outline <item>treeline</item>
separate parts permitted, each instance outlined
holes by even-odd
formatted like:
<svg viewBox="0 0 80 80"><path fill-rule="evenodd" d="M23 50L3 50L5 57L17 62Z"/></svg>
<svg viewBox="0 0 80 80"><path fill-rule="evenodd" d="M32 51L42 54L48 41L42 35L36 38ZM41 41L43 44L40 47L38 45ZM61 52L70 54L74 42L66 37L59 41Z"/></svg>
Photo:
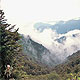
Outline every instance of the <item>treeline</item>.
<svg viewBox="0 0 80 80"><path fill-rule="evenodd" d="M19 54L19 53L21 49L20 45L18 44L18 40L20 40L20 36L18 32L18 29L14 29L15 25L12 26L11 24L8 24L6 19L5 18L4 13L1 9L0 11L0 76L3 77L4 77L5 70L7 65L9 65L13 66L14 61L14 57L18 54Z"/></svg>
<svg viewBox="0 0 80 80"><path fill-rule="evenodd" d="M58 74L62 77L63 77L64 80L68 80L66 79L68 78L72 77L70 78L78 77L79 77L79 80L80 80L80 51L79 51L75 53L74 53L70 56L68 57L66 62L55 67L54 69L57 73ZM74 80L76 80L75 78ZM72 79L70 79L70 80L71 80ZM78 80L78 79L77 78L77 80Z"/></svg>

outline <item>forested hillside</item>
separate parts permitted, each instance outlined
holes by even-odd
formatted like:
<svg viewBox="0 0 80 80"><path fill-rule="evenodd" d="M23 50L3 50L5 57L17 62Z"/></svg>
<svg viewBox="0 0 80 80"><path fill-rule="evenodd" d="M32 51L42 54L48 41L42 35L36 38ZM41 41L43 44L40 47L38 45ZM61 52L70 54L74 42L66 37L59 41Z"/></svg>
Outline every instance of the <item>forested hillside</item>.
<svg viewBox="0 0 80 80"><path fill-rule="evenodd" d="M73 77L77 76L75 77L80 77L80 51L79 51L75 53L72 53L74 54L70 56L66 59L68 60L62 64L61 64L57 66L56 66L54 70L56 70L56 71L59 75L65 79L71 77L69 76Z"/></svg>
<svg viewBox="0 0 80 80"><path fill-rule="evenodd" d="M28 58L29 57L34 61L39 62L37 63L42 63L44 65L51 67L56 65L60 63L60 60L58 59L56 59L56 57L54 53L53 52L53 56L52 54L49 49L48 49L44 46L42 44L38 43L31 39L31 38L28 34L28 36L21 35L22 37L20 41L21 46L22 44L22 49L23 53L27 54Z"/></svg>

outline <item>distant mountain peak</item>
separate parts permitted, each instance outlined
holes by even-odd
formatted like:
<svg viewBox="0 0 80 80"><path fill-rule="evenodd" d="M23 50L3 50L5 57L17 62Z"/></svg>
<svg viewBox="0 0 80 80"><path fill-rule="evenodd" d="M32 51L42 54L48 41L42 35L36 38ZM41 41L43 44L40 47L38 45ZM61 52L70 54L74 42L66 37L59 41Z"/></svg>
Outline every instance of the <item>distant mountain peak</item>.
<svg viewBox="0 0 80 80"><path fill-rule="evenodd" d="M52 25L48 23L41 23L43 22L37 23L35 24L34 27L35 28L39 31L42 32L46 29L49 28L56 31L58 34L64 34L68 32L73 30L78 29L80 30L80 18L76 19L74 19L66 21L59 21Z"/></svg>
<svg viewBox="0 0 80 80"><path fill-rule="evenodd" d="M50 66L54 66L60 63L57 63L60 61L58 59L56 60L55 56L56 58L55 54L51 54L51 52L45 47L43 45L36 42L32 40L30 36L29 35L26 37L23 36L22 39L21 43L22 41L23 52L29 56L33 61L36 61L43 64Z"/></svg>
<svg viewBox="0 0 80 80"><path fill-rule="evenodd" d="M28 35L27 34L27 39L30 40L32 38Z"/></svg>

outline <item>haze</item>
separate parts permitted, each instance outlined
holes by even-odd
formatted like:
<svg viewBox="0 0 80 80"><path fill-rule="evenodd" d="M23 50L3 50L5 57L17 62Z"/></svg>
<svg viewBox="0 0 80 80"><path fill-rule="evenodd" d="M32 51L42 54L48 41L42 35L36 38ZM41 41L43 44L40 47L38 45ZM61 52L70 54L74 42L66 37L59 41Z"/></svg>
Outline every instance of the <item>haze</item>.
<svg viewBox="0 0 80 80"><path fill-rule="evenodd" d="M24 33L24 31L23 27L24 27L29 24L33 22L48 21L64 20L67 20L80 17L80 0L4 0L0 1L1 3L1 7L0 5L1 9L3 9L4 10L6 18L7 18L9 23L16 24L18 25L16 26L20 28L20 33Z"/></svg>

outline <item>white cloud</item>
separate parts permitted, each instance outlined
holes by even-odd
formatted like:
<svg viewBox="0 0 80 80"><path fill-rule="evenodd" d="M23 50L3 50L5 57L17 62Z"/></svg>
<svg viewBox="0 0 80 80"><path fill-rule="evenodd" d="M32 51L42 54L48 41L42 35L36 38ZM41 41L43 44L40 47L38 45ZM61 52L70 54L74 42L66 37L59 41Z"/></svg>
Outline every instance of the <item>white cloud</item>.
<svg viewBox="0 0 80 80"><path fill-rule="evenodd" d="M33 28L33 23L30 28L30 26L26 27L28 29L24 29L27 31L26 34L31 36L32 39L37 42L43 45L50 50L53 55L55 54L57 57L58 58L62 60L66 58L68 56L72 54L78 50L80 50L80 40L79 42L80 38L80 30L76 30L70 31L69 32L64 34L60 34L56 33L57 32L50 29L46 29L42 32L41 33L37 31L37 30ZM60 43L54 40L61 38L59 37L63 37L61 36L65 36L66 38L65 42L64 40L63 43ZM77 37L73 37L73 33L74 35Z"/></svg>

